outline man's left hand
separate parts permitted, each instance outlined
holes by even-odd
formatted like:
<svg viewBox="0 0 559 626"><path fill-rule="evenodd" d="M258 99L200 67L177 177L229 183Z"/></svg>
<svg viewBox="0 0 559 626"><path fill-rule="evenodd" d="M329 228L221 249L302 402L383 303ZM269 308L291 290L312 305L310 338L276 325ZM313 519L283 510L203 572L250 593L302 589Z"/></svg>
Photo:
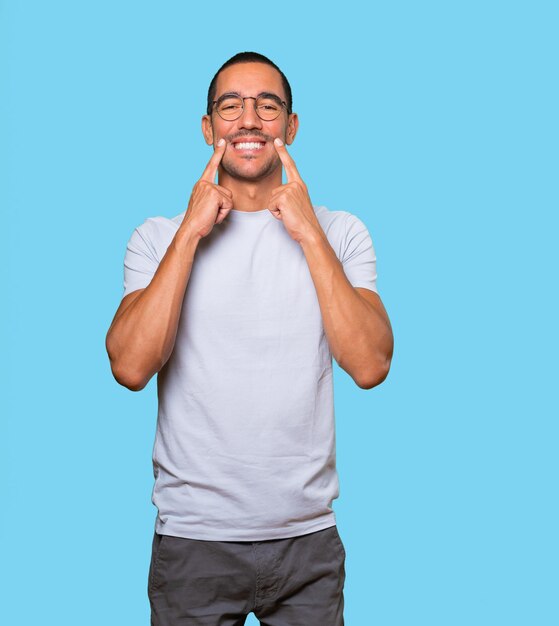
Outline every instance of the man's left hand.
<svg viewBox="0 0 559 626"><path fill-rule="evenodd" d="M268 209L277 219L282 220L290 236L300 244L304 238L316 233L323 232L315 214L307 188L300 176L295 164L282 141L277 137L273 143L286 172L287 183L273 189L268 205Z"/></svg>

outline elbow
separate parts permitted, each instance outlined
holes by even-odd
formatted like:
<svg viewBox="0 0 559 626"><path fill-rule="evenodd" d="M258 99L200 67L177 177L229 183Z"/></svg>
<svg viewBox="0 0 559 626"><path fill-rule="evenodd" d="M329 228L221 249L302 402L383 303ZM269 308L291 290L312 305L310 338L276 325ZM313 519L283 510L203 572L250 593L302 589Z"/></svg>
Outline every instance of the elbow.
<svg viewBox="0 0 559 626"><path fill-rule="evenodd" d="M391 359L387 359L384 361L376 365L368 371L364 371L352 377L359 388L367 390L380 385L387 377L390 369Z"/></svg>
<svg viewBox="0 0 559 626"><path fill-rule="evenodd" d="M136 378L124 375L118 376L113 371L113 376L118 383L131 391L138 392L145 388L149 379L145 380L145 379Z"/></svg>
<svg viewBox="0 0 559 626"><path fill-rule="evenodd" d="M132 371L129 369L120 368L111 362L111 369L113 376L118 383L123 386L132 391L140 391L148 384L150 377L142 376L141 373Z"/></svg>
<svg viewBox="0 0 559 626"><path fill-rule="evenodd" d="M369 364L369 367L362 369L357 376L353 377L357 385L362 389L370 389L379 385L386 379L390 370L394 347L394 340L390 332L390 339L383 349L379 351Z"/></svg>
<svg viewBox="0 0 559 626"><path fill-rule="evenodd" d="M145 387L151 378L151 374L149 375L130 364L123 363L122 358L117 358L107 337L106 345L107 353L109 357L110 365L113 376L118 383L123 386L132 391L140 391Z"/></svg>

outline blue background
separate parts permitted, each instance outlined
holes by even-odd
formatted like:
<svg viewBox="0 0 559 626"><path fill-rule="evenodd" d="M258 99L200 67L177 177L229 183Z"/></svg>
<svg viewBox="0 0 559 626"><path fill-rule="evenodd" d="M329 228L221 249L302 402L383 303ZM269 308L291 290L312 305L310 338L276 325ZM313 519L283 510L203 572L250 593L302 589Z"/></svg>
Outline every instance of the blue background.
<svg viewBox="0 0 559 626"><path fill-rule="evenodd" d="M132 229L150 215L174 216L186 209L190 191L211 155L199 132L209 80L224 60L241 50L258 50L276 61L290 79L301 127L291 152L316 204L356 213L369 227L378 257L378 287L394 327L395 353L390 376L379 388L361 391L341 369L335 371L338 459L342 494L335 504L340 532L347 549L346 623L353 626L559 625L557 409L557 174L558 170L557 13L552 2L427 2L276 4L212 2L194 8L185 1L15 2L0 0L0 192L2 247L2 323L0 468L2 479L2 619L7 625L148 625L147 577L154 520L151 459L156 417L155 380L138 395L118 386L111 375L103 339L122 295L122 260Z"/></svg>

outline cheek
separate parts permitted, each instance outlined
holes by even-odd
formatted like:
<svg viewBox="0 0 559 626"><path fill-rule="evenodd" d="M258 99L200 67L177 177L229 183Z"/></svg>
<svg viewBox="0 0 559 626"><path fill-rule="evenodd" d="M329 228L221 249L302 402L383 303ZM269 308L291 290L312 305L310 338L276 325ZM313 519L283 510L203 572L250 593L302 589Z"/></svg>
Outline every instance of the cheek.
<svg viewBox="0 0 559 626"><path fill-rule="evenodd" d="M219 123L221 122L215 120L212 126L213 134L212 138L214 145L223 137L225 137L232 132L231 128L224 123Z"/></svg>
<svg viewBox="0 0 559 626"><path fill-rule="evenodd" d="M269 127L265 132L269 135L273 137L280 137L284 142L287 136L288 129L286 125L282 123L279 123Z"/></svg>

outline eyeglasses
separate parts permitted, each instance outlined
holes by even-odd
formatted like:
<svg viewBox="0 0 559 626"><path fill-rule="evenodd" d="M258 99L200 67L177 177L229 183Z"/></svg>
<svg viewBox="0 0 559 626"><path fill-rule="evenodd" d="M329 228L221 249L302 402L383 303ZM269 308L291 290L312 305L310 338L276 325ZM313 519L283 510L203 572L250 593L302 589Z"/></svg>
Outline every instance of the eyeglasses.
<svg viewBox="0 0 559 626"><path fill-rule="evenodd" d="M283 101L277 96L273 94L262 94L257 97L243 97L232 94L225 94L217 100L213 101L217 112L222 119L226 121L233 121L239 118L243 114L244 108L244 101L248 99L253 99L256 113L261 120L265 121L271 121L276 119L282 111L282 107L285 106L287 111L287 103Z"/></svg>

